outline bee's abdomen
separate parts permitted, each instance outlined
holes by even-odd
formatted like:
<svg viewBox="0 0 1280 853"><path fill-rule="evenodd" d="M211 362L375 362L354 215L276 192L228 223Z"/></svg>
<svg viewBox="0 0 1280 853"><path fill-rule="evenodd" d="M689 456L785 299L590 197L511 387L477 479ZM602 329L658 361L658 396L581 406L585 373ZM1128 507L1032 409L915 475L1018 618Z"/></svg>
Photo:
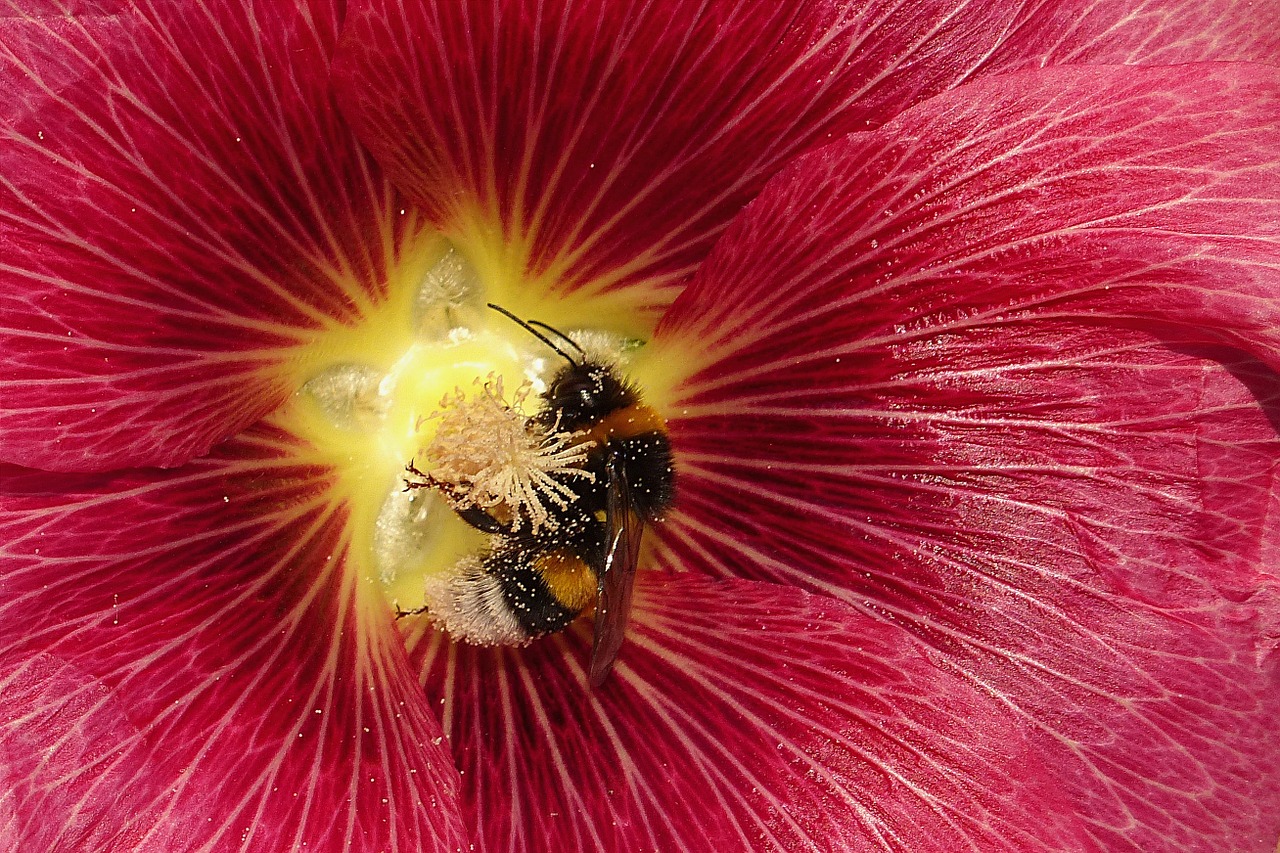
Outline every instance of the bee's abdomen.
<svg viewBox="0 0 1280 853"><path fill-rule="evenodd" d="M585 560L569 549L544 550L509 545L489 552L482 561L471 558L464 559L448 576L426 586L427 609L434 621L455 639L481 645L521 645L540 636L562 630L595 600L596 576Z"/></svg>
<svg viewBox="0 0 1280 853"><path fill-rule="evenodd" d="M596 589L595 573L580 556L566 548L540 552L520 550L509 553L494 552L486 562L502 589L504 602L515 620L531 638L562 630L594 600Z"/></svg>

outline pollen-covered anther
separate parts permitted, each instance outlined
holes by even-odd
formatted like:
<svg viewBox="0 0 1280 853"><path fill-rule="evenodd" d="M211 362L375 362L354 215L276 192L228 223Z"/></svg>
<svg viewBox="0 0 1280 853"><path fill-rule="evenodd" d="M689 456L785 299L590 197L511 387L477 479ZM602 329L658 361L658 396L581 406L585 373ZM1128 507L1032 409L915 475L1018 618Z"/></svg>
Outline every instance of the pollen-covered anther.
<svg viewBox="0 0 1280 853"><path fill-rule="evenodd" d="M546 428L524 414L523 407L533 387L525 381L507 401L501 376L492 375L475 381L480 391L469 398L459 387L441 400L440 409L427 418L438 422L434 437L424 449L417 468L456 508L478 507L507 522L517 531L527 522L534 532L555 527L557 522L547 504L564 509L579 497L564 481L570 477L594 481L594 475L582 467L594 443L581 432L567 432Z"/></svg>

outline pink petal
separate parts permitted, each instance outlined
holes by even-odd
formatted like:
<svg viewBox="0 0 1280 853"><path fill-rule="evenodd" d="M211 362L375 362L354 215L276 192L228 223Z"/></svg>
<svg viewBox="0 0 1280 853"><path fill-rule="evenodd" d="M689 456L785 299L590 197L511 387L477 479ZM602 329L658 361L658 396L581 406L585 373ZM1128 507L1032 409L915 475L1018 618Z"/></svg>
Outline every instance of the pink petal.
<svg viewBox="0 0 1280 853"><path fill-rule="evenodd" d="M1272 850L1280 824L1280 702L1274 652L1280 630L1276 575L1280 386L1276 376L1280 250L1280 75L1272 68L1203 65L1170 69L1071 69L990 81L935 98L877 131L817 151L771 185L732 228L659 328L657 343L694 365L671 423L683 490L658 552L664 561L717 573L800 584L883 610L948 651L954 662L1023 713L1092 836L1105 850Z"/></svg>
<svg viewBox="0 0 1280 853"><path fill-rule="evenodd" d="M984 71L1006 71L1060 64L1097 64L1112 63L1173 64L1202 61L1275 61L1280 58L1280 31L1274 24L1280 17L1280 3L1275 0L1043 0L1022 7L1019 19L984 66Z"/></svg>
<svg viewBox="0 0 1280 853"><path fill-rule="evenodd" d="M259 428L214 456L169 473L58 476L7 467L0 476L0 739L0 847L24 850L453 850L464 838L456 802L458 779L383 605L372 606L346 559L343 510L326 501L327 471L295 460L299 449L282 433Z"/></svg>
<svg viewBox="0 0 1280 853"><path fill-rule="evenodd" d="M603 289L647 279L650 286L671 285L703 257L714 235L779 166L814 141L882 119L916 99L950 86L980 64L1018 14L1011 6L932 0L907 4L876 0L854 9L833 0L760 4L735 0L634 2L630 0L483 0L479 2L364 0L352 3L336 71L339 98L362 138L396 182L454 239L480 257L492 252L548 290ZM666 304L674 290L630 295L651 306Z"/></svg>
<svg viewBox="0 0 1280 853"><path fill-rule="evenodd" d="M328 62L336 35L336 12L325 4L149 3L137 0L122 14L38 17L15 12L0 25L0 194L0 402L0 454L6 460L58 470L98 470L131 464L177 465L262 416L296 388L297 352L322 327L349 322L381 291L401 227L391 191L336 115L327 89Z"/></svg>
<svg viewBox="0 0 1280 853"><path fill-rule="evenodd" d="M610 682L594 694L587 686L588 631L571 631L522 650L495 650L448 644L437 635L417 636L429 698L441 713L462 773L466 809L478 828L478 851L655 850L667 851L904 849L913 851L1090 849L1077 820L1063 809L1052 768L1042 765L1017 716L898 627L826 598L774 585L641 572L633 628Z"/></svg>

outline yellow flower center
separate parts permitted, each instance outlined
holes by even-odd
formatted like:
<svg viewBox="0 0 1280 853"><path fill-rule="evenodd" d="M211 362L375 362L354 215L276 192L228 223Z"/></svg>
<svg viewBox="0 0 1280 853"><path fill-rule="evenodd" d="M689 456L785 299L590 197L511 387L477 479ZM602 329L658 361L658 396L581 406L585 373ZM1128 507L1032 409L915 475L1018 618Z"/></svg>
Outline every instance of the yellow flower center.
<svg viewBox="0 0 1280 853"><path fill-rule="evenodd" d="M381 302L360 304L362 323L329 328L318 334L293 365L298 392L274 419L308 445L306 463L322 465L334 472L332 501L344 510L347 553L360 578L363 602L384 608L387 600L407 610L422 605L424 586L485 546L485 536L461 520L439 488L412 488L421 482L407 466L433 465L440 478L473 490L475 505L518 507L536 522L538 502L572 500L572 475L548 484L545 471L560 473L575 463L566 437L533 432L526 442L519 433L540 404L539 395L567 360L507 317L486 307L489 301L566 332L581 347L619 359L629 374L644 367L635 334L648 335L648 320L603 296L585 304L531 296L548 289L536 282L522 284L514 271L492 261L474 262L438 236L426 235L402 252Z"/></svg>

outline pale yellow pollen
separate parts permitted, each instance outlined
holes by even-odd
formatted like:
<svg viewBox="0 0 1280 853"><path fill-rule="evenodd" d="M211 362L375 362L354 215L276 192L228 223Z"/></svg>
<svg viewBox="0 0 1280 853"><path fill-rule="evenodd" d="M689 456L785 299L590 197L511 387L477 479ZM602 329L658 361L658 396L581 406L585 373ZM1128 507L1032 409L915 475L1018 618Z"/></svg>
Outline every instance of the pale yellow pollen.
<svg viewBox="0 0 1280 853"><path fill-rule="evenodd" d="M415 468L430 480L421 484L434 487L457 508L480 507L518 531L527 520L533 532L554 528L556 522L546 503L564 509L579 497L563 480L567 477L594 481L594 475L582 467L594 443L579 432L549 430L524 414L523 408L533 386L525 381L507 401L501 377L491 373L485 380L474 380L480 390L469 398L460 387L444 397L438 410L426 418L437 422L434 436L415 461Z"/></svg>

